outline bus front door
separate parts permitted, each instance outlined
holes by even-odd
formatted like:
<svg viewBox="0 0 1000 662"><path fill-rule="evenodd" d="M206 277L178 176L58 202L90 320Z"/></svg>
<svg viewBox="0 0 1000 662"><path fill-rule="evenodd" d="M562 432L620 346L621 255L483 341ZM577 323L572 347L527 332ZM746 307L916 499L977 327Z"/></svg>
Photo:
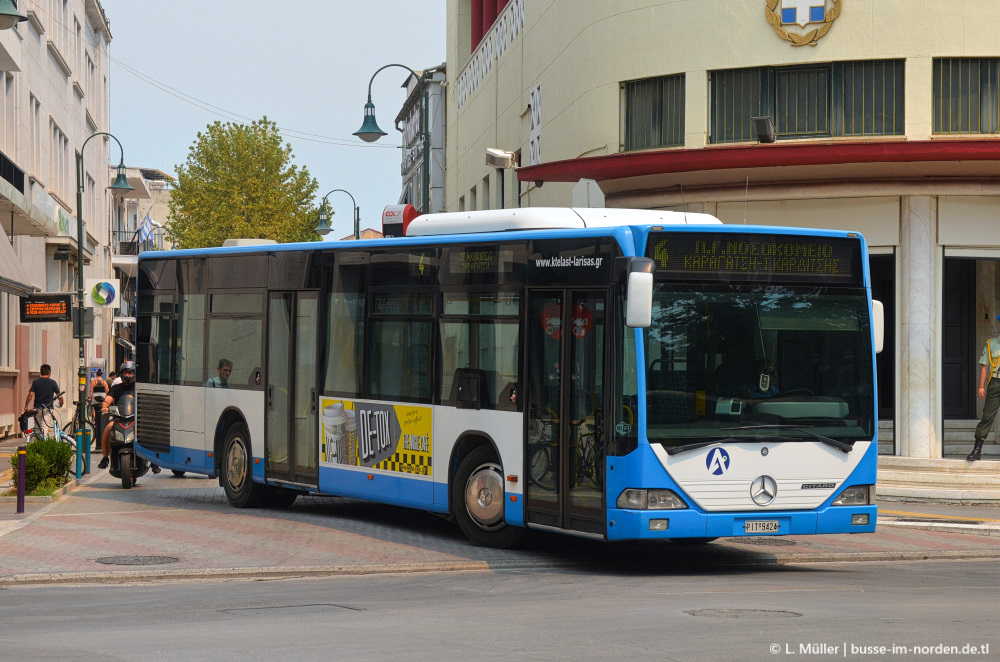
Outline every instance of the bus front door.
<svg viewBox="0 0 1000 662"><path fill-rule="evenodd" d="M267 479L304 487L316 487L318 483L318 429L316 387L316 349L318 345L318 295L313 292L272 292L269 299L266 402L265 475Z"/></svg>
<svg viewBox="0 0 1000 662"><path fill-rule="evenodd" d="M605 449L603 405L604 391L606 291L574 290L529 290L526 354L527 413L526 446L526 518L529 525L566 530L605 537L604 479Z"/></svg>

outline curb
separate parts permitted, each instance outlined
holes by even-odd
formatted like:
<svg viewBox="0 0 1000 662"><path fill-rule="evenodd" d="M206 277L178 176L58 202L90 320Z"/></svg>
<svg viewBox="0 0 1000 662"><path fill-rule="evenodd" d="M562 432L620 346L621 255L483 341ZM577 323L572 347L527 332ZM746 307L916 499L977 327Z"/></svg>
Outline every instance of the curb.
<svg viewBox="0 0 1000 662"><path fill-rule="evenodd" d="M423 574L454 572L484 572L510 570L534 570L588 568L590 563L575 561L548 561L459 561L400 564L371 564L320 566L260 567L239 567L204 569L45 573L0 576L0 588L16 586L65 584L144 584L164 581L193 580L215 581L226 580L246 581L378 575ZM912 562L932 560L974 560L1000 558L1000 550L967 550L969 551L893 552L771 554L765 553L755 554L738 563L713 561L693 565L713 568L759 566L778 566L862 562Z"/></svg>
<svg viewBox="0 0 1000 662"><path fill-rule="evenodd" d="M24 496L24 503L49 503L57 501L67 494L72 490L77 487L79 481L75 478L71 478L68 482L56 489L55 493L50 496ZM18 496L0 496L0 504L9 503L17 503Z"/></svg>
<svg viewBox="0 0 1000 662"><path fill-rule="evenodd" d="M996 537L1000 537L1000 525L993 523L972 524L932 522L890 521L880 521L877 526L884 527L951 533Z"/></svg>

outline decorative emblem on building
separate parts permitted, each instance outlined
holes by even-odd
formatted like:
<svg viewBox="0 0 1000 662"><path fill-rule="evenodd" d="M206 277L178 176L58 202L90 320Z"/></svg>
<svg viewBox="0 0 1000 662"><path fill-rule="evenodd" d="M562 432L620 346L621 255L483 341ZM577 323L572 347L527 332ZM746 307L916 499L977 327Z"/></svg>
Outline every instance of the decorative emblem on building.
<svg viewBox="0 0 1000 662"><path fill-rule="evenodd" d="M766 0L766 18L778 36L795 46L816 45L821 38L825 36L841 13L843 0ZM818 26L802 34L788 31L785 26L797 25L804 29L812 25Z"/></svg>

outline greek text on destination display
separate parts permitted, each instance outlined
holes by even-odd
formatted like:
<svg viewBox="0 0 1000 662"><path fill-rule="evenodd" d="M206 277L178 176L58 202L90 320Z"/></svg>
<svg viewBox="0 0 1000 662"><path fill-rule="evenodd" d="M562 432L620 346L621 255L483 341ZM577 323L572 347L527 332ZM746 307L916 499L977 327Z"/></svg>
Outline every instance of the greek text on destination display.
<svg viewBox="0 0 1000 662"><path fill-rule="evenodd" d="M738 234L728 235L689 235L664 233L650 236L649 252L656 263L658 273L667 277L686 279L714 276L718 277L777 280L817 280L850 281L860 280L860 243L856 240L832 237L800 237Z"/></svg>

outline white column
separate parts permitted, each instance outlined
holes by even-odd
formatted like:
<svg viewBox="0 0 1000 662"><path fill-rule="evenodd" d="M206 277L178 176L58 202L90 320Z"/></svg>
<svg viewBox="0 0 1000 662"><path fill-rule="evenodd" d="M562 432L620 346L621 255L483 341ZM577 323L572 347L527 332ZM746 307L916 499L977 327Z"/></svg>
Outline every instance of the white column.
<svg viewBox="0 0 1000 662"><path fill-rule="evenodd" d="M940 357L937 329L940 255L936 237L936 200L928 196L903 197L901 210L900 257L901 264L900 311L901 322L900 345L900 414L896 425L901 455L920 458L941 457L939 398L937 394Z"/></svg>

